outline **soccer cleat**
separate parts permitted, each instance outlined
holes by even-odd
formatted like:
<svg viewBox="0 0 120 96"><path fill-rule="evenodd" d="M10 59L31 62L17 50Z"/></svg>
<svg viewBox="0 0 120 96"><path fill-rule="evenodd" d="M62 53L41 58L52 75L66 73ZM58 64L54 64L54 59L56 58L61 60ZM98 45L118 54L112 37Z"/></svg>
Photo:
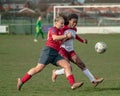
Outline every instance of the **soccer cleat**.
<svg viewBox="0 0 120 96"><path fill-rule="evenodd" d="M105 78L97 78L96 80L92 82L95 88L99 83L102 83L104 79Z"/></svg>
<svg viewBox="0 0 120 96"><path fill-rule="evenodd" d="M35 39L34 38L34 42L37 42L39 40Z"/></svg>
<svg viewBox="0 0 120 96"><path fill-rule="evenodd" d="M74 83L71 87L72 90L74 90L80 87L84 84L84 82L80 82L78 83Z"/></svg>
<svg viewBox="0 0 120 96"><path fill-rule="evenodd" d="M55 73L56 70L54 70L56 69L52 70L52 82L55 82L56 81L57 75Z"/></svg>
<svg viewBox="0 0 120 96"><path fill-rule="evenodd" d="M20 91L23 84L20 78L18 78L17 86L17 90L19 90Z"/></svg>

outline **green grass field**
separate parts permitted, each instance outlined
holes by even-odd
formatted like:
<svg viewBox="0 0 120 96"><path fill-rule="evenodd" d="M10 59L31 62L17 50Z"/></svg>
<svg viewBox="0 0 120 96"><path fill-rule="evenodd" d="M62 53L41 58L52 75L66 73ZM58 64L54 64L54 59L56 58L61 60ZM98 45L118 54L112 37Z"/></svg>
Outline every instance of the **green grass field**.
<svg viewBox="0 0 120 96"><path fill-rule="evenodd" d="M87 35L81 35L81 37L88 39L88 45L80 43L77 41L74 42L75 49L77 53L86 64L87 68L96 76L105 78L104 82L95 88L93 86L88 79L82 72L79 68L72 64L73 68L73 72L75 76L76 81L84 81L84 86L76 90L71 90L67 81L64 75L58 77L57 81L54 83L52 83L51 78L51 71L56 67L50 64L40 73L36 75L29 81L25 84L20 92L16 90L16 86L17 80L18 77L22 77L29 69L35 66L36 66L41 50L44 45L45 41L42 41L39 37L39 42L34 44L33 39L34 35L0 35L0 96L120 96L120 44L120 34L100 35L96 35L91 34ZM94 46L97 41L103 41L107 44L108 48L106 52L103 54L97 54L94 49Z"/></svg>

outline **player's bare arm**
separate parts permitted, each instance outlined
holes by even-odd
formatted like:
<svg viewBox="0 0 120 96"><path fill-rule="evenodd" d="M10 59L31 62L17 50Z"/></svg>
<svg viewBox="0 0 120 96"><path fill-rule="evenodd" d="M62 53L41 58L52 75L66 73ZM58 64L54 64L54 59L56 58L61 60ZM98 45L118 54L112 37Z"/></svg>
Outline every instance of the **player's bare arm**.
<svg viewBox="0 0 120 96"><path fill-rule="evenodd" d="M66 33L68 34L57 36L59 35L52 35L53 40L61 40L66 39L64 40L71 38L72 38L72 37L71 33Z"/></svg>
<svg viewBox="0 0 120 96"><path fill-rule="evenodd" d="M77 35L76 34L76 39L81 42L87 44L88 43L87 39L84 39Z"/></svg>

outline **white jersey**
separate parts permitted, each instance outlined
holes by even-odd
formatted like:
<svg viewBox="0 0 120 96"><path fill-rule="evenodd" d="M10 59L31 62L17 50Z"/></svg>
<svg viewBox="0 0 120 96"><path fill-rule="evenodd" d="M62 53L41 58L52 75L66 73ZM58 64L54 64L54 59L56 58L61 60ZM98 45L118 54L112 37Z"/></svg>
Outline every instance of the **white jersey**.
<svg viewBox="0 0 120 96"><path fill-rule="evenodd" d="M73 45L73 41L76 37L76 31L72 29L69 29L65 31L64 34L67 34L68 32L72 34L73 38L66 41L62 43L61 47L68 51L69 52L74 50Z"/></svg>

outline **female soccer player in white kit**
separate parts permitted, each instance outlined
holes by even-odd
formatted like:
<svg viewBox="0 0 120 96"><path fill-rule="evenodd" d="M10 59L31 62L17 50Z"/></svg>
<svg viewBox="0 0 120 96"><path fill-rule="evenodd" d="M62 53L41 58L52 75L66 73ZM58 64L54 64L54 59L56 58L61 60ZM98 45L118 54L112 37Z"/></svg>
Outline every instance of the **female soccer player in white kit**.
<svg viewBox="0 0 120 96"><path fill-rule="evenodd" d="M64 20L69 23L67 24L69 25L65 25L63 29L64 34L67 34L69 31L73 36L74 38L69 39L63 42L59 51L59 52L61 55L62 56L69 61L70 61L77 65L82 71L85 75L85 77L86 75L95 87L105 79L103 78L95 78L91 72L90 73L89 69L87 69L83 61L79 58L74 50L73 46L73 42L75 38L76 39L81 42L87 44L87 40L86 39L82 39L81 37L76 34L77 30L76 27L78 19L78 16L75 14L70 14L67 18L68 21ZM63 68L62 69L58 69L57 71L55 68L52 72L52 80L54 83L58 75L61 75L65 73ZM63 15L64 19L66 19L65 16L64 17Z"/></svg>

